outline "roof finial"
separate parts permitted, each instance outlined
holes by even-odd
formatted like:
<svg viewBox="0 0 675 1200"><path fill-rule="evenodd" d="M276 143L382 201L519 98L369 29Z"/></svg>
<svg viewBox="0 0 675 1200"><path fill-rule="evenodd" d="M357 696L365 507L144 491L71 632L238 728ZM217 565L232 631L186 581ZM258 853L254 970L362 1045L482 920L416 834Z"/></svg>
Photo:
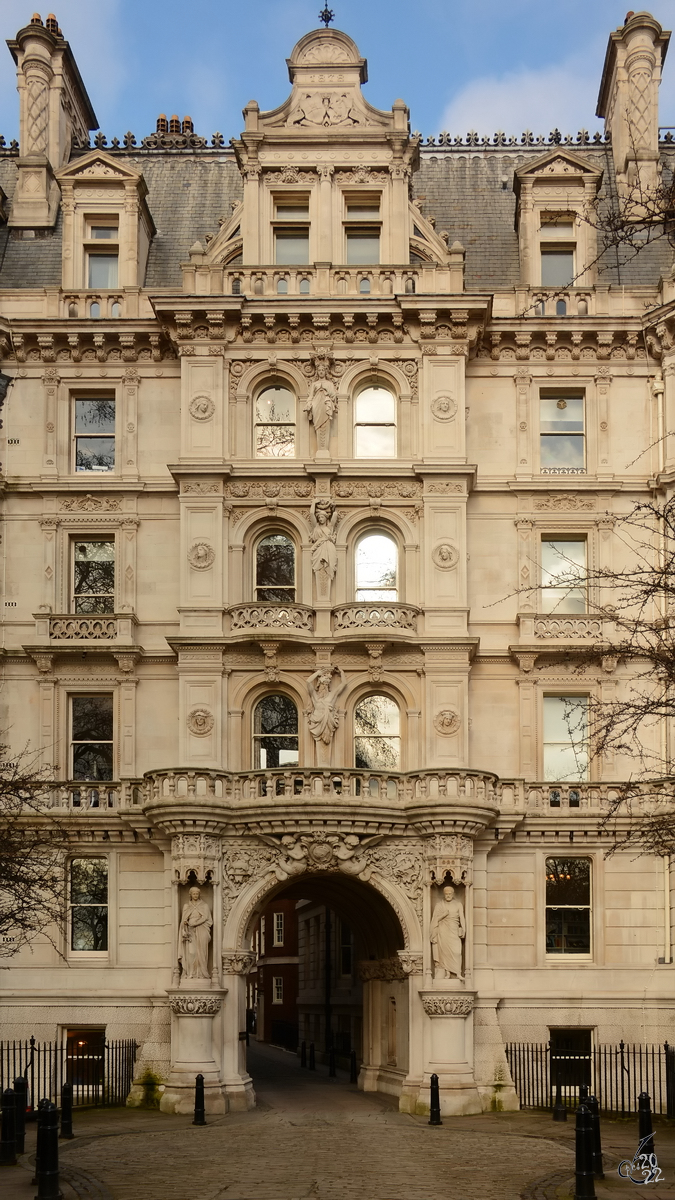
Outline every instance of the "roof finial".
<svg viewBox="0 0 675 1200"><path fill-rule="evenodd" d="M323 9L319 14L319 20L323 22L327 29L329 25L334 19L335 17L333 10L329 9L327 3L326 3Z"/></svg>

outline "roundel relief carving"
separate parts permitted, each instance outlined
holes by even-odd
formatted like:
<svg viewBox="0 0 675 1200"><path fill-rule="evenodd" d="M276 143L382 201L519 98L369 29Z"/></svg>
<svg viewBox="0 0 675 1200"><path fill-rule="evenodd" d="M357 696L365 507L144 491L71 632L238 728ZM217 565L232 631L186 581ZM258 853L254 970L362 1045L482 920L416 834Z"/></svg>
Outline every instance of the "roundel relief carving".
<svg viewBox="0 0 675 1200"><path fill-rule="evenodd" d="M206 542L195 542L191 547L188 553L188 561L193 568L200 570L205 570L212 566L215 559L215 552L212 546Z"/></svg>
<svg viewBox="0 0 675 1200"><path fill-rule="evenodd" d="M461 723L459 714L456 710L449 708L438 711L434 719L434 726L438 733L445 736L449 736L458 732Z"/></svg>
<svg viewBox="0 0 675 1200"><path fill-rule="evenodd" d="M189 714L187 720L188 729L194 735L200 737L208 735L214 727L214 718L212 713L207 708L195 708Z"/></svg>
<svg viewBox="0 0 675 1200"><path fill-rule="evenodd" d="M447 570L455 567L459 560L459 554L457 548L450 543L444 542L434 548L432 554L432 558L436 566L443 570Z"/></svg>
<svg viewBox="0 0 675 1200"><path fill-rule="evenodd" d="M200 421L205 421L211 419L215 411L215 404L212 398L207 395L197 395L190 401L189 410L194 419Z"/></svg>
<svg viewBox="0 0 675 1200"><path fill-rule="evenodd" d="M454 418L457 412L457 403L454 398L448 395L439 395L431 402L431 410L434 418L440 421L448 421Z"/></svg>

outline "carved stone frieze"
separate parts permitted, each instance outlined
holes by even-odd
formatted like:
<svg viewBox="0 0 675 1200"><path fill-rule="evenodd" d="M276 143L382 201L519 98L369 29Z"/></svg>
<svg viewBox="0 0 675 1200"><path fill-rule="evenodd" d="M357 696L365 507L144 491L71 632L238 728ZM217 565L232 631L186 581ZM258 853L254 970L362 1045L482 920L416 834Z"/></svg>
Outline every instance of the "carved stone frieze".
<svg viewBox="0 0 675 1200"><path fill-rule="evenodd" d="M415 480L405 480L381 482L377 481L346 480L340 479L332 483L331 492L334 498L351 499L367 499L401 498L406 499L417 498L422 495L422 484Z"/></svg>
<svg viewBox="0 0 675 1200"><path fill-rule="evenodd" d="M289 499L296 498L306 499L312 495L314 485L307 481L256 481L236 480L225 484L224 489L224 495L228 498L234 499L257 498L264 500L285 498Z"/></svg>
<svg viewBox="0 0 675 1200"><path fill-rule="evenodd" d="M365 960L358 963L358 973L361 981L380 980L389 982L406 980L407 976L400 958L396 956L391 958L379 960Z"/></svg>
<svg viewBox="0 0 675 1200"><path fill-rule="evenodd" d="M79 495L62 497L60 501L60 510L66 512L85 512L89 513L108 512L117 512L121 510L121 499L117 497L96 496L89 494L83 496Z"/></svg>
<svg viewBox="0 0 675 1200"><path fill-rule="evenodd" d="M204 1016L214 1016L220 1011L222 1004L222 997L217 995L199 994L192 994L173 994L170 999L170 1006L173 1013L179 1015Z"/></svg>
<svg viewBox="0 0 675 1200"><path fill-rule="evenodd" d="M534 497L533 508L540 511L588 511L595 510L597 506L596 497L573 493L554 495L550 494Z"/></svg>
<svg viewBox="0 0 675 1200"><path fill-rule="evenodd" d="M430 1016L468 1016L472 1013L474 1005L474 996L470 994L445 993L421 993L421 998L425 1013Z"/></svg>

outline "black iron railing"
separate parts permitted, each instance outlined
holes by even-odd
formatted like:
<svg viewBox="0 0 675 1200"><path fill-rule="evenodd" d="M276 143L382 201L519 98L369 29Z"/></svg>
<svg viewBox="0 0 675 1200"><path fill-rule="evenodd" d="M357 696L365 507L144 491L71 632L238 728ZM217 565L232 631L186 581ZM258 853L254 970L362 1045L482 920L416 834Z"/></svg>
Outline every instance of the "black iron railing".
<svg viewBox="0 0 675 1200"><path fill-rule="evenodd" d="M668 1117L675 1117L675 1047L668 1045L628 1045L621 1041L618 1046L602 1045L592 1048L587 1054L567 1053L546 1043L507 1043L506 1054L514 1084L522 1108L553 1108L556 1086L560 1082L563 1103L571 1109L578 1104L580 1087L584 1085L597 1097L601 1110L609 1113L628 1114L636 1112L638 1095L646 1091L651 1097L652 1111Z"/></svg>
<svg viewBox="0 0 675 1200"><path fill-rule="evenodd" d="M29 1040L0 1042L0 1091L12 1086L15 1079L21 1076L26 1077L28 1112L35 1111L39 1099L46 1099L60 1105L61 1088L65 1081L73 1085L73 1105L81 1107L124 1105L132 1084L137 1045L134 1040L102 1041L93 1053L88 1043L81 1050L78 1044L57 1042L38 1042L32 1036Z"/></svg>

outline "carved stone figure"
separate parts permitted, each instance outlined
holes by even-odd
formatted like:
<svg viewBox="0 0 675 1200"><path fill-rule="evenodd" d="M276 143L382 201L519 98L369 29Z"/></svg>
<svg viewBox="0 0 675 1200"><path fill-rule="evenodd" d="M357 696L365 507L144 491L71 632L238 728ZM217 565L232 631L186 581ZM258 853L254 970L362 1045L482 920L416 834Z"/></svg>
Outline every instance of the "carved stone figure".
<svg viewBox="0 0 675 1200"><path fill-rule="evenodd" d="M462 966L462 940L467 935L463 907L460 901L454 898L454 888L448 886L443 889L443 900L438 902L433 913L430 926L430 938L434 963L434 977L439 980L454 976L463 981Z"/></svg>
<svg viewBox="0 0 675 1200"><path fill-rule="evenodd" d="M316 370L317 376L312 385L310 396L304 407L304 411L308 413L316 431L317 443L317 458L328 457L328 451L331 423L338 406L337 390L329 375L329 364L323 359L319 358L316 363Z"/></svg>
<svg viewBox="0 0 675 1200"><path fill-rule="evenodd" d="M318 594L323 597L327 597L337 568L337 555L336 546L338 513L330 501L312 500L309 519L310 531L310 540L312 544L312 568L317 580Z"/></svg>
<svg viewBox="0 0 675 1200"><path fill-rule="evenodd" d="M199 887L192 887L189 892L189 900L183 905L178 937L178 959L183 979L210 979L208 967L208 952L213 921L208 904L202 898Z"/></svg>
<svg viewBox="0 0 675 1200"><path fill-rule="evenodd" d="M312 707L308 719L309 728L318 748L330 746L339 722L339 716L337 710L337 700L346 688L346 679L341 667L334 668L318 668L307 681ZM339 673L340 681L335 683L333 676L336 669Z"/></svg>

